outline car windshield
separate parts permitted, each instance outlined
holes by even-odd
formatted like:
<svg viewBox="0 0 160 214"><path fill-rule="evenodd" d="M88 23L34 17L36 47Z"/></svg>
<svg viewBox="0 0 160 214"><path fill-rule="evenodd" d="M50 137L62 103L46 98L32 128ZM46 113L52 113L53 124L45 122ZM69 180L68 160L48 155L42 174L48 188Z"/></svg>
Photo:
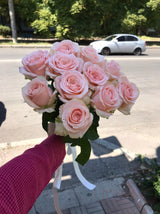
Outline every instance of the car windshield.
<svg viewBox="0 0 160 214"><path fill-rule="evenodd" d="M112 35L107 37L103 40L106 41L111 41L115 38L117 37L114 35Z"/></svg>

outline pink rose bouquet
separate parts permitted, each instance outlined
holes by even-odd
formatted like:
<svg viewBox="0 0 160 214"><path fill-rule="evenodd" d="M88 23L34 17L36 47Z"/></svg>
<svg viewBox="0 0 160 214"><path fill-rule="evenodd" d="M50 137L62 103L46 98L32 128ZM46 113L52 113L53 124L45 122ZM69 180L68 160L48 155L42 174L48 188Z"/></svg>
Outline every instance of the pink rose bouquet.
<svg viewBox="0 0 160 214"><path fill-rule="evenodd" d="M71 143L71 146L81 146L81 152L77 157L76 161L83 165L86 163L90 156L91 148L90 141L97 139L98 135L97 129L100 117L109 118L117 110L127 115L130 113L132 107L139 95L139 91L134 83L130 82L122 72L120 66L115 61L107 62L102 55L99 55L92 47L88 46L81 48L79 47L78 43L68 40L64 40L60 42L55 42L49 51L35 51L22 59L23 66L20 68L20 72L27 78L31 80L27 85L23 87L22 92L23 97L26 103L31 106L34 110L42 113L42 126L47 132L48 122L55 122L55 134L62 136L64 143Z"/></svg>

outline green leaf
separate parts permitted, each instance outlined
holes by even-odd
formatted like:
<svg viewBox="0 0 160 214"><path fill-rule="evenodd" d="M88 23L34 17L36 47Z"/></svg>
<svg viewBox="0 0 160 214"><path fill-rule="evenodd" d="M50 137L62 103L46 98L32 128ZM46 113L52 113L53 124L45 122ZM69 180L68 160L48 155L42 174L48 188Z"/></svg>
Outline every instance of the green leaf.
<svg viewBox="0 0 160 214"><path fill-rule="evenodd" d="M98 130L93 127L90 127L89 129L84 136L84 139L96 140L99 136L97 131Z"/></svg>
<svg viewBox="0 0 160 214"><path fill-rule="evenodd" d="M78 138L77 139L71 138L67 135L68 136L63 136L63 143L70 143L76 145L80 145L81 144L81 140L82 139Z"/></svg>
<svg viewBox="0 0 160 214"><path fill-rule="evenodd" d="M92 140L96 140L99 136L97 130L97 129L99 125L99 117L96 113L94 109L93 109L91 106L90 111L93 115L93 122L92 124L83 137L83 138Z"/></svg>
<svg viewBox="0 0 160 214"><path fill-rule="evenodd" d="M76 160L79 164L84 165L89 159L91 151L91 146L89 140L84 138L73 139L68 136L64 136L66 137L63 137L63 142L66 143L71 143L71 146L80 146L81 150L81 153L77 156Z"/></svg>
<svg viewBox="0 0 160 214"><path fill-rule="evenodd" d="M57 102L56 104L55 111L50 113L46 112L43 113L42 118L42 126L43 128L47 133L48 129L48 124L49 122L53 122L53 123L55 122L55 118L59 115L59 108L61 104L62 106L62 103L59 99L57 94L57 99L56 97Z"/></svg>
<svg viewBox="0 0 160 214"><path fill-rule="evenodd" d="M42 125L43 129L47 132L48 130L48 122L54 122L55 120L55 112L47 113L49 112L44 112L42 116Z"/></svg>
<svg viewBox="0 0 160 214"><path fill-rule="evenodd" d="M77 156L76 160L79 164L84 165L89 159L91 151L91 146L89 141L87 140L82 142L81 141L80 148L81 146L81 151L79 155Z"/></svg>

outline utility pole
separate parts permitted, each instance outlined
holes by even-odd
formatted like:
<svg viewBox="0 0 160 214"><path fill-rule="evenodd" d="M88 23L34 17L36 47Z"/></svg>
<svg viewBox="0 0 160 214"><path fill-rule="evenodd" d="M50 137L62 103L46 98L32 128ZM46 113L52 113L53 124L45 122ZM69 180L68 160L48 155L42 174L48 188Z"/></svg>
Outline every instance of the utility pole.
<svg viewBox="0 0 160 214"><path fill-rule="evenodd" d="M17 43L17 36L16 23L15 19L14 6L13 0L8 0L9 13L11 26L12 36L13 43Z"/></svg>

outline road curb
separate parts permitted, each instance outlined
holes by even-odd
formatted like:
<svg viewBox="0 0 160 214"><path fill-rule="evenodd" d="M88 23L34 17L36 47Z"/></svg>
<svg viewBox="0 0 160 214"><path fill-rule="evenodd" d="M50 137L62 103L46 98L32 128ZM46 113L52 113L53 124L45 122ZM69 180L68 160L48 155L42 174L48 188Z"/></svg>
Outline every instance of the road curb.
<svg viewBox="0 0 160 214"><path fill-rule="evenodd" d="M91 142L94 143L96 143L98 145L104 146L106 149L111 150L114 155L125 155L128 160L130 161L134 160L137 156L134 154L130 152L126 149L122 147L120 147L116 145L109 141L102 139L99 138ZM36 146L34 145L38 144L44 140L46 139L44 138L34 138L36 139L31 139L18 141L12 142L0 143L0 149L13 149L17 147L26 146Z"/></svg>
<svg viewBox="0 0 160 214"><path fill-rule="evenodd" d="M136 157L136 155L130 152L126 149L122 147L120 147L114 144L109 141L102 139L99 138L91 142L96 144L104 146L106 149L110 150L116 155L124 155L128 158L127 159L131 161L135 159ZM0 143L0 149L10 149L22 146L33 146L41 142L46 138L34 138L36 139L23 140L19 141L11 142Z"/></svg>
<svg viewBox="0 0 160 214"><path fill-rule="evenodd" d="M126 184L127 184L128 187L131 195L135 202L137 207L141 214L152 214L154 213L152 209L148 204L143 195L142 195L140 191L133 180L131 179L129 179Z"/></svg>
<svg viewBox="0 0 160 214"><path fill-rule="evenodd" d="M30 145L33 146L37 144L38 144L44 140L44 138L35 138L37 139L32 139L19 141L11 142L7 143L9 142L4 143L0 143L0 149L9 149L22 146L26 146Z"/></svg>
<svg viewBox="0 0 160 214"><path fill-rule="evenodd" d="M0 48L49 48L53 45L52 44L50 45L0 45ZM155 45L151 46L146 46L146 49L151 49L156 48L154 49L159 48L160 48L160 46L155 46L157 45L153 46ZM81 47L85 46L89 46L87 45L80 45Z"/></svg>

